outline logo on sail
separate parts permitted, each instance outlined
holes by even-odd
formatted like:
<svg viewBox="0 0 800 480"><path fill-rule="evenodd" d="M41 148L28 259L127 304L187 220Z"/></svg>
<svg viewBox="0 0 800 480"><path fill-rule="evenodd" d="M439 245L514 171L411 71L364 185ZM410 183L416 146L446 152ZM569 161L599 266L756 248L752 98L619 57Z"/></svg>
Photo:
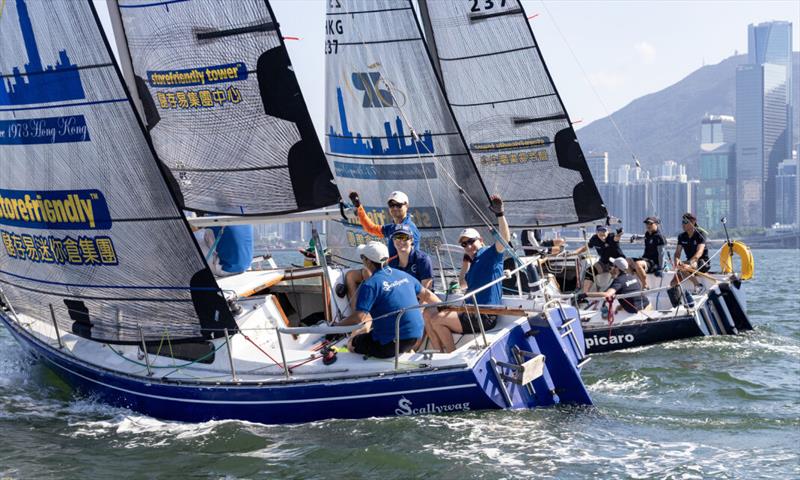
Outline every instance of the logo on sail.
<svg viewBox="0 0 800 480"><path fill-rule="evenodd" d="M475 143L469 145L470 149L478 155L480 164L484 166L488 166L522 164L531 162L544 161L548 160L547 146L551 143L547 137L538 137L534 138L506 141Z"/></svg>
<svg viewBox="0 0 800 480"><path fill-rule="evenodd" d="M363 134L350 131L341 88L337 88L337 101L342 131L338 134L331 124L328 135L330 151L334 153L371 156L414 155L428 155L434 153L434 147L431 131L426 131L416 141L412 135L405 133L403 123L400 117L396 116L395 123L396 131L393 131L391 122L384 122L385 137L377 136L370 136L367 140ZM374 102L381 104L392 97L384 97L375 92L369 93L365 93L365 108L375 107ZM374 86L374 83L361 81L360 85L366 89L368 84ZM374 101L370 99L370 95L374 95Z"/></svg>
<svg viewBox="0 0 800 480"><path fill-rule="evenodd" d="M378 72L357 72L352 74L352 79L353 87L358 90L364 91L362 107L367 108L382 108L396 105L390 91L379 88L381 80L381 74Z"/></svg>
<svg viewBox="0 0 800 480"><path fill-rule="evenodd" d="M153 87L158 88L172 89L181 88L181 90L172 90L165 92L157 92L155 98L160 108L165 110L176 109L180 110L210 108L221 106L228 104L234 105L239 103L244 99L238 87L230 85L226 88L207 87L209 85L247 80L248 76L246 64L242 62L177 70L147 71L148 84ZM184 88L186 87L205 87L207 88Z"/></svg>
<svg viewBox="0 0 800 480"><path fill-rule="evenodd" d="M0 224L35 229L43 229L82 230L93 229L106 230L111 228L112 222L107 203L102 193L97 190L26 191L0 189Z"/></svg>
<svg viewBox="0 0 800 480"><path fill-rule="evenodd" d="M44 66L42 61L25 0L17 0L16 4L20 29L23 39L28 61L23 67L26 73L22 73L19 66L13 68L11 75L0 75L3 79L0 89L0 105L22 105L81 99L85 99L85 93L82 86L78 67L71 62L66 50L59 50L57 64Z"/></svg>

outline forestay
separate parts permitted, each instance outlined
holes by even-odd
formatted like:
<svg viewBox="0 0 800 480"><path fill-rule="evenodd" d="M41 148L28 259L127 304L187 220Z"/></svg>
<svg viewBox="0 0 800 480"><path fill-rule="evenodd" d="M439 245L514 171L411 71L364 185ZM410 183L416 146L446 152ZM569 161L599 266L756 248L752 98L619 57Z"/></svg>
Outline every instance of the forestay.
<svg viewBox="0 0 800 480"><path fill-rule="evenodd" d="M487 189L501 194L505 200L508 220L512 226L559 225L588 222L606 216L606 211L562 102L545 65L522 6L515 0L433 0L421 5L423 16L428 14L442 77L450 103Z"/></svg>
<svg viewBox="0 0 800 480"><path fill-rule="evenodd" d="M487 196L445 99L429 56L411 3L405 0L383 0L361 1L331 0L328 4L326 28L326 48L327 60L325 148L343 199L352 191L358 191L367 212L380 223L390 223L386 202L389 192L403 190L410 198L410 209L418 228L437 231L441 227L479 226L483 224L468 203L473 202L483 209L487 203ZM352 228L348 233L350 246L364 241Z"/></svg>
<svg viewBox="0 0 800 480"><path fill-rule="evenodd" d="M103 37L91 0L52 2L13 0L0 3L0 236L0 286L16 312L50 323L52 309L61 331L107 342L139 342L141 330L146 340L160 340L167 332L172 340L193 339L221 334L223 328L235 329L233 318L160 172Z"/></svg>
<svg viewBox="0 0 800 480"><path fill-rule="evenodd" d="M120 0L119 5L138 90L143 103L148 127L159 158L170 168L186 209L224 214L247 215L277 214L316 208L337 203L338 194L295 76L276 21L266 0Z"/></svg>

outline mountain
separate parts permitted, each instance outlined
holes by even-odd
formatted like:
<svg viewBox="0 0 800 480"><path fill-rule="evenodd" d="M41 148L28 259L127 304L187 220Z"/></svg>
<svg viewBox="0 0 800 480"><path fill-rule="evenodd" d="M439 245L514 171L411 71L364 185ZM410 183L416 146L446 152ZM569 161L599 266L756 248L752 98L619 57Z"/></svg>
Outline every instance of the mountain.
<svg viewBox="0 0 800 480"><path fill-rule="evenodd" d="M666 160L673 160L679 163L692 163L699 151L701 121L705 114L735 115L735 90L736 66L747 62L747 55L736 55L728 58L717 64L702 67L676 83L660 91L638 98L612 114L615 121L644 168L654 171L656 167ZM606 117L595 121L580 129L577 133L584 152L609 152L609 167L617 167L625 163L631 163L631 154L607 116ZM793 52L793 91L795 107L794 137L796 142L800 135L800 122L797 118L800 110L800 53Z"/></svg>

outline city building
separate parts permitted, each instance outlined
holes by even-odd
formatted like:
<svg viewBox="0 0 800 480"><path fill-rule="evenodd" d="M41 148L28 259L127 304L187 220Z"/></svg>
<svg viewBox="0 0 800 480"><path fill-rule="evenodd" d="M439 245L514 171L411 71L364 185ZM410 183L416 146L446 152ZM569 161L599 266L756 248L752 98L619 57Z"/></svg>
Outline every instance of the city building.
<svg viewBox="0 0 800 480"><path fill-rule="evenodd" d="M707 144L702 144L699 159L699 182L695 190L694 201L694 211L701 225L707 225L713 229L712 225L717 225L722 217L727 217L733 223L733 214L736 205L734 193L735 181L735 159L736 152L734 144L725 143Z"/></svg>
<svg viewBox="0 0 800 480"><path fill-rule="evenodd" d="M787 87L785 80L785 67L773 64L753 65L738 65L736 75L736 187L737 207L736 224L741 227L751 227L770 226L775 222L776 200L775 182L778 164L787 159L786 138L788 134L786 117Z"/></svg>
<svg viewBox="0 0 800 480"><path fill-rule="evenodd" d="M794 120L794 106L795 100L792 93L792 23L787 21L771 21L755 25L751 24L748 27L748 63L756 65L771 64L783 66L785 82L787 86L786 113L786 123L788 133L785 140L786 159L791 158L792 142L791 134Z"/></svg>
<svg viewBox="0 0 800 480"><path fill-rule="evenodd" d="M796 209L797 207L797 196L798 192L797 187L798 163L796 159L790 160L785 160L779 164L776 180L776 189L778 202L776 206L776 213L777 217L776 222L785 225L795 224L797 215Z"/></svg>
<svg viewBox="0 0 800 480"><path fill-rule="evenodd" d="M596 153L590 152L585 157L590 171L596 184L603 184L609 182L608 165L608 152Z"/></svg>

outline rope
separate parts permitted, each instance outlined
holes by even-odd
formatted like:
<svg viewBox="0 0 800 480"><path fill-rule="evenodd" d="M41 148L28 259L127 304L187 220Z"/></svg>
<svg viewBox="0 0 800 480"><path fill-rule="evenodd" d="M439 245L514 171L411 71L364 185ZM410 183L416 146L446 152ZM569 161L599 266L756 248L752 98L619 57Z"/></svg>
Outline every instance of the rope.
<svg viewBox="0 0 800 480"><path fill-rule="evenodd" d="M264 350L249 337L246 334L242 333L242 336L248 341L252 344L261 352L269 358L274 364L280 368L284 368L284 364L278 362L268 353Z"/></svg>
<svg viewBox="0 0 800 480"><path fill-rule="evenodd" d="M150 365L150 369L163 368L173 368L177 371L183 368L185 368L208 358L213 354L214 354L225 345L227 344L227 340L218 347L214 349L210 352L200 357L195 360L182 365L177 366L173 365L167 366L156 366ZM123 354L113 348L109 343L105 345L113 352L122 358L129 362L143 367L147 367L149 365L131 359L127 357ZM175 372L170 372L171 373L164 376L170 375Z"/></svg>

